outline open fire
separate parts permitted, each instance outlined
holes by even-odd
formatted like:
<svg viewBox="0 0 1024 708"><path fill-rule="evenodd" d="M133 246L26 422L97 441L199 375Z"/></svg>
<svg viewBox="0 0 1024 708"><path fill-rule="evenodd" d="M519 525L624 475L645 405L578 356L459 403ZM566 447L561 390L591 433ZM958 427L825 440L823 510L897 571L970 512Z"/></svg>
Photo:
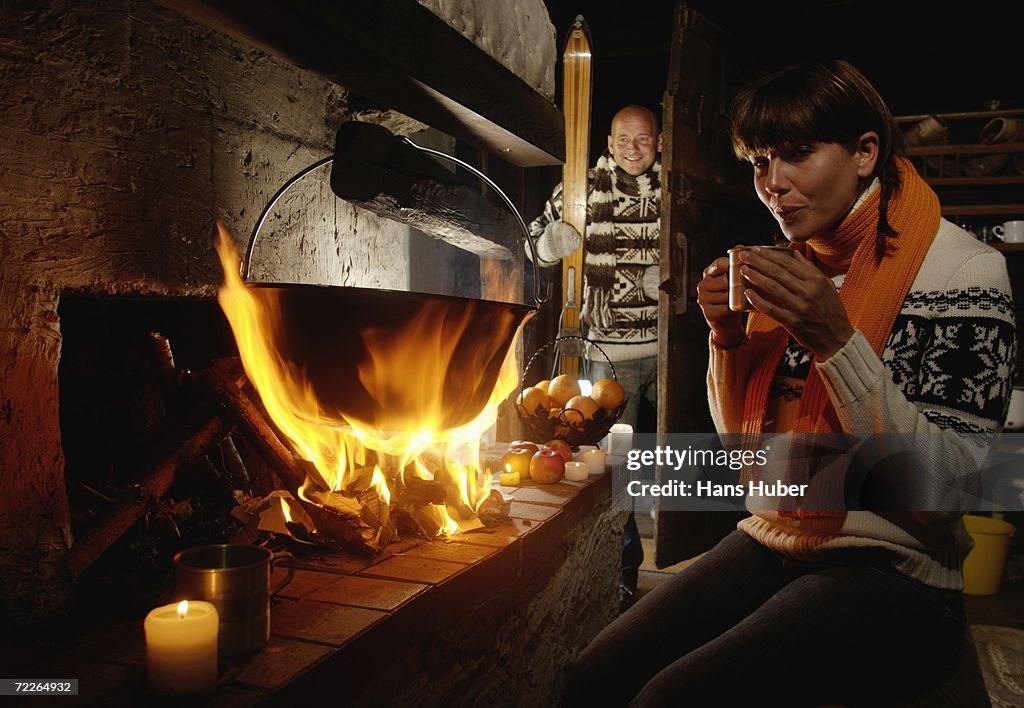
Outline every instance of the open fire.
<svg viewBox="0 0 1024 708"><path fill-rule="evenodd" d="M384 545L394 532L394 518L413 519L415 529L427 535L448 535L480 525L476 511L489 496L492 471L480 465L480 436L495 423L498 407L517 386L518 375L512 342L521 323L513 312L499 310L486 318L484 328L474 316L475 301L428 299L401 326L366 326L348 333L353 345L338 353L329 388L323 384L324 368L312 371L289 353L286 314L279 289L248 286L239 275L239 256L227 231L219 224L218 251L226 280L217 297L233 331L244 370L260 397L268 415L297 456L313 465L298 493L305 501L343 514L356 515L378 529L376 545ZM327 329L347 320L347 312L336 312L336 322L320 322L319 327ZM354 357L349 351L358 341L365 349ZM479 390L490 385L494 368L498 371L490 392Z"/></svg>

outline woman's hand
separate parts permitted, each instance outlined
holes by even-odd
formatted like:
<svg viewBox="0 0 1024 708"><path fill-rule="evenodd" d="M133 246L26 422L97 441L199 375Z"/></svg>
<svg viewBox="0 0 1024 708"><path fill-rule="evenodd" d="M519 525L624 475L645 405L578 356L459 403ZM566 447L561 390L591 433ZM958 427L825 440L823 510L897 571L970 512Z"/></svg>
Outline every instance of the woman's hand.
<svg viewBox="0 0 1024 708"><path fill-rule="evenodd" d="M721 348L732 348L744 342L746 335L743 327L742 313L732 312L728 306L728 273L729 261L728 257L719 257L703 271L703 279L697 284L698 301L706 321L711 329L713 341Z"/></svg>
<svg viewBox="0 0 1024 708"><path fill-rule="evenodd" d="M854 331L832 281L814 265L798 252L787 253L770 250L749 249L740 253L741 272L747 281L746 297L758 310L779 323L820 361L830 358L850 339Z"/></svg>

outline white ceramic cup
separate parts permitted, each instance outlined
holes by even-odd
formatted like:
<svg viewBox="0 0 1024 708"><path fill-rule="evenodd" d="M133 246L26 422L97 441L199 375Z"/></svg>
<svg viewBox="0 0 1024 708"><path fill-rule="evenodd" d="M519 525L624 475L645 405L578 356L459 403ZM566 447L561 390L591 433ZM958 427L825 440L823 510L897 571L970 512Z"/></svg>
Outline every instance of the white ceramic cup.
<svg viewBox="0 0 1024 708"><path fill-rule="evenodd" d="M1004 426L1004 430L1019 430L1024 427L1024 388L1014 386L1009 403L1008 411Z"/></svg>
<svg viewBox="0 0 1024 708"><path fill-rule="evenodd" d="M1005 243L1024 243L1024 220L1012 220L993 227L992 232L995 236Z"/></svg>

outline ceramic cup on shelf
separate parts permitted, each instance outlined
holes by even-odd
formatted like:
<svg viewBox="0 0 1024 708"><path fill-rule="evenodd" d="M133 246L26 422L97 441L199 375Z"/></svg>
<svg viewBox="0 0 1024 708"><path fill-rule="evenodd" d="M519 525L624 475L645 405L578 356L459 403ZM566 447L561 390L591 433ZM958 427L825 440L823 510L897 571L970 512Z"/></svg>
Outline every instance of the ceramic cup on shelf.
<svg viewBox="0 0 1024 708"><path fill-rule="evenodd" d="M1024 141L1024 120L1002 117L991 119L981 130L981 143L987 144L1010 143Z"/></svg>
<svg viewBox="0 0 1024 708"><path fill-rule="evenodd" d="M904 133L906 144L911 147L925 145L945 144L949 142L947 126L944 121L935 115L931 115L912 125Z"/></svg>
<svg viewBox="0 0 1024 708"><path fill-rule="evenodd" d="M1004 425L1004 430L1011 431L1018 431L1024 428L1024 387L1015 386L1012 392L1009 405L1006 419Z"/></svg>
<svg viewBox="0 0 1024 708"><path fill-rule="evenodd" d="M992 233L999 239L1005 243L1024 243L1024 220L1010 220L997 225L992 228Z"/></svg>

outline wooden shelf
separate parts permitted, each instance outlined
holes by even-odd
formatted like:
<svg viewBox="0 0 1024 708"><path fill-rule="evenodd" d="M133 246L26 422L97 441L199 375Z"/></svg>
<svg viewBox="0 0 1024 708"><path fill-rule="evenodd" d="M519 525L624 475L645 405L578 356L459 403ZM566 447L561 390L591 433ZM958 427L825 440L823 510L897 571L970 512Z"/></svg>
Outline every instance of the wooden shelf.
<svg viewBox="0 0 1024 708"><path fill-rule="evenodd" d="M957 140L952 143L920 145L908 147L907 154L925 181L937 190L941 190L940 199L943 203L942 215L949 217L980 216L1024 218L1024 204L1019 203L1019 187L1024 186L1024 176L1021 172L1019 160L1015 161L1016 172L1007 172L1007 162L1024 153L1024 142L1020 141L989 144L977 144L975 136L971 142ZM947 136L963 138L976 134L973 122L987 121L992 119L1024 116L1024 109L1011 109L896 117L897 122L903 124L916 123L930 117L938 118L943 122ZM990 174L970 174L985 171Z"/></svg>
<svg viewBox="0 0 1024 708"><path fill-rule="evenodd" d="M1003 252L1024 252L1024 243L1011 243L991 242L988 244L996 250Z"/></svg>
<svg viewBox="0 0 1024 708"><path fill-rule="evenodd" d="M1024 116L1024 108L1018 108L1016 109L1005 109L969 112L959 112L932 114L910 115L898 116L894 118L899 123L915 123L930 117L934 117L945 120L984 119L989 119L999 117L1011 117Z"/></svg>
<svg viewBox="0 0 1024 708"><path fill-rule="evenodd" d="M973 205L944 205L942 208L942 215L947 217L952 216L1019 216L1024 217L1024 204L975 204Z"/></svg>
<svg viewBox="0 0 1024 708"><path fill-rule="evenodd" d="M1016 142L1012 143L974 144L944 144L907 147L907 155L911 157L920 156L955 155L966 155L1011 153L1024 152L1024 142Z"/></svg>
<svg viewBox="0 0 1024 708"><path fill-rule="evenodd" d="M999 186L1024 185L1024 176L1020 175L1007 175L1005 176L965 177L926 177L925 181L929 184L936 187L973 186Z"/></svg>

